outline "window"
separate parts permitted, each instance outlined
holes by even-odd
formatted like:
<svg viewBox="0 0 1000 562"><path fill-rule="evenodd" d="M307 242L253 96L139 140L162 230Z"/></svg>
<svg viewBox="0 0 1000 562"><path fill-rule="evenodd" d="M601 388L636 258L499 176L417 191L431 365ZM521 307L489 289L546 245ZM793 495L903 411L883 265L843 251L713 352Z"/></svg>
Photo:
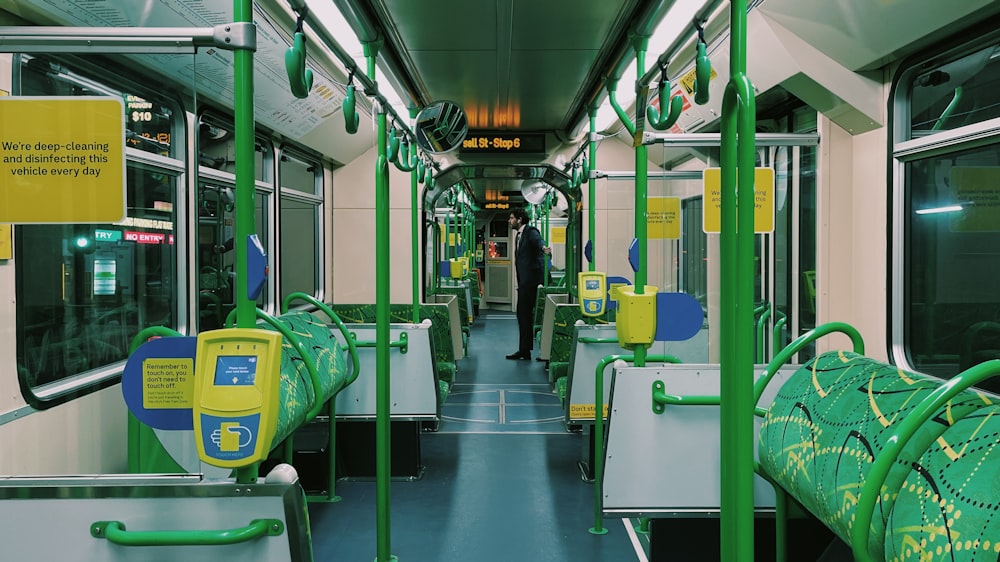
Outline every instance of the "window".
<svg viewBox="0 0 1000 562"><path fill-rule="evenodd" d="M176 261L174 195L176 191L176 178L170 175L129 166L127 170L127 218L115 224L55 225L24 225L16 229L17 342L18 371L27 388L35 388L127 359L132 338L142 329L154 325L176 327L175 269Z"/></svg>
<svg viewBox="0 0 1000 562"><path fill-rule="evenodd" d="M126 165L126 218L116 224L60 224L24 225L15 227L16 357L19 379L27 401L35 407L47 407L101 386L120 373L120 362L127 358L132 339L141 329L155 325L177 328L179 320L176 304L177 256L175 237L178 229L176 203L179 162L170 162L170 170L143 160L139 154L130 153ZM136 88L120 89L101 83L51 58L19 56L15 91L24 96L108 95L125 98L128 110L126 147L167 157L179 152L176 134L182 128L173 108Z"/></svg>
<svg viewBox="0 0 1000 562"><path fill-rule="evenodd" d="M895 187L894 210L898 236L894 237L893 298L893 339L895 360L912 368L947 378L979 362L1000 357L1000 288L993 278L1000 267L1000 113L998 39L995 35L903 67L897 77L893 134ZM995 379L984 386L994 391L1000 387Z"/></svg>
<svg viewBox="0 0 1000 562"><path fill-rule="evenodd" d="M307 157L285 150L280 157L278 171L281 190L279 205L280 251L280 284L282 296L295 292L303 292L320 298L320 272L322 240L321 220L322 198L321 166Z"/></svg>

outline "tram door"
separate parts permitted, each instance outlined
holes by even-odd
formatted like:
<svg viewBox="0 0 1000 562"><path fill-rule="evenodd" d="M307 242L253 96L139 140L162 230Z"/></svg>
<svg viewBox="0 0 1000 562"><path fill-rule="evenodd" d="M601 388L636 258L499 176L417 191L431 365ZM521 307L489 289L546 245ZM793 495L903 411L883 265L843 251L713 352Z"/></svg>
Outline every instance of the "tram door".
<svg viewBox="0 0 1000 562"><path fill-rule="evenodd" d="M486 241L485 256L486 263L484 285L484 297L487 302L513 304L513 244L508 220L498 214L489 224Z"/></svg>

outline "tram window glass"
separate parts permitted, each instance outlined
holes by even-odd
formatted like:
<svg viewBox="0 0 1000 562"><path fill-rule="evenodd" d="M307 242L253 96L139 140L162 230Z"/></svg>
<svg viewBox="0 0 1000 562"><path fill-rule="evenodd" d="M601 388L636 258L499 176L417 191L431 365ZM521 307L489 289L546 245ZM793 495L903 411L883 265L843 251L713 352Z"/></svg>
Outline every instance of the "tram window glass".
<svg viewBox="0 0 1000 562"><path fill-rule="evenodd" d="M973 39L967 44L900 68L893 107L898 125L893 129L894 156L900 164L891 167L895 174L894 220L901 225L901 235L894 240L896 255L900 256L892 270L893 284L900 292L892 301L892 349L905 352L896 356L896 361L923 372L948 377L985 360L1000 358L1000 287L992 279L1000 268L1000 191L1000 128L995 123L1000 114L1000 95L995 86L1000 77L997 33ZM942 130L955 131L942 148L931 135ZM981 385L989 390L1000 391L1000 382L993 378Z"/></svg>
<svg viewBox="0 0 1000 562"><path fill-rule="evenodd" d="M707 238L703 231L703 197L693 197L682 201L682 222L683 234L681 238L681 250L682 254L680 275L683 292L695 297L707 309L708 303L707 290Z"/></svg>
<svg viewBox="0 0 1000 562"><path fill-rule="evenodd" d="M127 169L127 217L117 224L18 225L15 232L17 365L22 384L37 396L45 393L40 387L107 366L127 358L131 341L140 329L155 325L177 327L176 294L175 210L176 176L129 165Z"/></svg>
<svg viewBox="0 0 1000 562"><path fill-rule="evenodd" d="M910 84L912 93L909 106L910 138L918 138L1000 117L1000 90L995 86L1000 78L1000 42L992 41L986 46L959 58L951 58L932 64L914 75Z"/></svg>
<svg viewBox="0 0 1000 562"><path fill-rule="evenodd" d="M313 195L320 195L317 170L318 166L314 163L305 161L285 152L279 159L279 175L281 179L281 187Z"/></svg>
<svg viewBox="0 0 1000 562"><path fill-rule="evenodd" d="M997 187L1000 183L1000 155L997 144L909 162L905 167L906 215L905 279L906 321L906 342L915 368L947 377L986 359L1000 358L1000 286L992 280L1000 269L1000 199Z"/></svg>
<svg viewBox="0 0 1000 562"><path fill-rule="evenodd" d="M279 283L283 295L298 291L319 297L320 259L319 242L322 236L320 217L322 186L320 164L292 151L283 151L278 160L278 174L281 191L279 205L280 220L278 224L281 231L279 238L281 246L280 257L281 262Z"/></svg>
<svg viewBox="0 0 1000 562"><path fill-rule="evenodd" d="M199 165L203 167L235 175L235 136L232 131L232 120L227 121L223 118L214 114L206 114L201 117L198 130L198 145ZM258 140L255 144L255 152L254 156L256 181L272 181L268 172L267 143Z"/></svg>
<svg viewBox="0 0 1000 562"><path fill-rule="evenodd" d="M300 291L310 295L318 295L318 253L317 242L319 234L317 205L283 196L281 203L281 250L280 285L284 294Z"/></svg>
<svg viewBox="0 0 1000 562"><path fill-rule="evenodd" d="M167 105L132 91L111 87L87 77L84 73L71 70L51 57L20 55L20 86L21 96L110 96L123 99L125 103L126 147L166 156L176 157L179 150L173 140L175 123L173 110Z"/></svg>

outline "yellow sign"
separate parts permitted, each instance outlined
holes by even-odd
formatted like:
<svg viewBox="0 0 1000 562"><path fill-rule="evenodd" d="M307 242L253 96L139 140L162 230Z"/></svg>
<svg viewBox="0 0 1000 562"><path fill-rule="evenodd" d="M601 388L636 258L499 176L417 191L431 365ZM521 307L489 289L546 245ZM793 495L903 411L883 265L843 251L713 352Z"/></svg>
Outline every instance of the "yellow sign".
<svg viewBox="0 0 1000 562"><path fill-rule="evenodd" d="M570 404L570 419L594 419L596 410L596 406L593 402L589 404ZM603 418L608 418L608 404L604 403L602 406Z"/></svg>
<svg viewBox="0 0 1000 562"><path fill-rule="evenodd" d="M693 97L695 92L696 72L696 68L693 68L680 78L679 82L688 96ZM710 80L715 79L718 75L714 67L711 67Z"/></svg>
<svg viewBox="0 0 1000 562"><path fill-rule="evenodd" d="M649 197L647 211L647 239L681 239L680 197Z"/></svg>
<svg viewBox="0 0 1000 562"><path fill-rule="evenodd" d="M550 244L566 244L566 227L559 226L561 227L550 227Z"/></svg>
<svg viewBox="0 0 1000 562"><path fill-rule="evenodd" d="M193 358L149 358L143 361L142 371L143 407L147 409L189 409L193 407L194 401L194 371Z"/></svg>
<svg viewBox="0 0 1000 562"><path fill-rule="evenodd" d="M754 181L755 207L754 212L754 233L769 233L774 231L774 170L770 168L755 168ZM706 168L703 173L703 232L708 233L721 233L721 168Z"/></svg>
<svg viewBox="0 0 1000 562"><path fill-rule="evenodd" d="M103 97L0 97L0 222L29 223L119 222L125 217L124 103L121 98Z"/></svg>
<svg viewBox="0 0 1000 562"><path fill-rule="evenodd" d="M996 218L1000 204L1000 167L952 167L951 172L951 184L953 205L943 205L929 211L946 212L950 218L950 227L953 232L987 232L1000 230ZM917 214L927 214L929 210L917 210Z"/></svg>
<svg viewBox="0 0 1000 562"><path fill-rule="evenodd" d="M12 250L12 225L8 224L0 224L0 259L6 260L7 259L12 259L13 255Z"/></svg>

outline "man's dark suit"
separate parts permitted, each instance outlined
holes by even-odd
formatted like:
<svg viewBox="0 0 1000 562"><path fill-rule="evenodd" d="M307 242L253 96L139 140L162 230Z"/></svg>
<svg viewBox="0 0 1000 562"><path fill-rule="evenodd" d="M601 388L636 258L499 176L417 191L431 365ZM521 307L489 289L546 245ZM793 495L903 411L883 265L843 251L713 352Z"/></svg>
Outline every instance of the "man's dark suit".
<svg viewBox="0 0 1000 562"><path fill-rule="evenodd" d="M535 227L529 225L524 227L515 244L515 262L518 298L516 308L516 315L519 327L519 353L523 356L528 357L533 347L533 333L534 311L536 305L537 287L543 282L544 266L544 257L542 241L540 233Z"/></svg>

